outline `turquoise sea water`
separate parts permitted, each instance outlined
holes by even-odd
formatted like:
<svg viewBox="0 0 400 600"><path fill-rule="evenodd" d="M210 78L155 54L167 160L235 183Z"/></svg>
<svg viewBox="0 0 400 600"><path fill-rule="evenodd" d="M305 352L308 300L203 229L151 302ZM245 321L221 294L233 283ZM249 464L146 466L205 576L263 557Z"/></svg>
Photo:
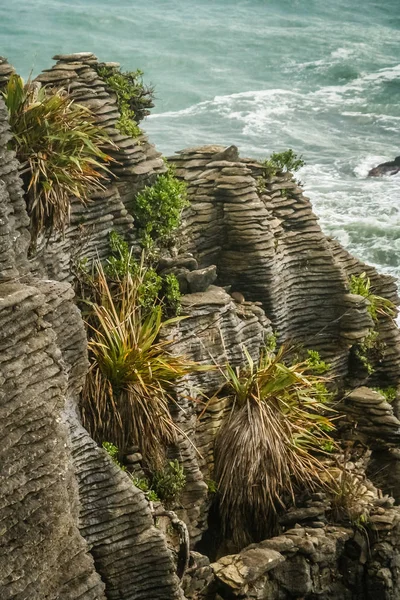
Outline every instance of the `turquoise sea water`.
<svg viewBox="0 0 400 600"><path fill-rule="evenodd" d="M156 107L143 126L161 151L168 154L184 147L208 143L237 144L244 155L263 157L274 151L291 147L304 156L307 164L299 175L326 232L336 237L356 255L390 273L400 277L400 177L366 179L368 168L399 155L400 95L400 25L399 0L332 0L146 0L20 0L16 3L0 0L0 53L8 57L22 75L27 76L51 65L51 57L58 52L93 51L103 60L119 61L125 69L143 68L148 81L156 86Z"/></svg>

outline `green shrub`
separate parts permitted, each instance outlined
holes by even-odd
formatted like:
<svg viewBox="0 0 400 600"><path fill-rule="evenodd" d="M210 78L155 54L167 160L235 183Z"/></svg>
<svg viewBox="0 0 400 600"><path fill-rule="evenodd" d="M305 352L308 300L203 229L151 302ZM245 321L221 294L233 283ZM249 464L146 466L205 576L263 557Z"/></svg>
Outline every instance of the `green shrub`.
<svg viewBox="0 0 400 600"><path fill-rule="evenodd" d="M166 507L172 507L179 499L180 495L184 488L186 483L186 477L183 468L177 460L168 462L164 469L155 472L152 479L151 487Z"/></svg>
<svg viewBox="0 0 400 600"><path fill-rule="evenodd" d="M265 342L265 346L266 350L270 352L274 352L276 350L277 344L277 337L275 333L271 333L267 338Z"/></svg>
<svg viewBox="0 0 400 600"><path fill-rule="evenodd" d="M362 296L367 299L369 303L368 307L368 311L375 323L378 321L378 315L392 317L395 315L396 307L391 301L383 297L373 294L369 277L364 272L359 275L351 275L350 282L350 289L351 293Z"/></svg>
<svg viewBox="0 0 400 600"><path fill-rule="evenodd" d="M321 375L327 372L330 368L330 364L322 360L318 351L314 350L307 350L307 362L310 369L313 373Z"/></svg>
<svg viewBox="0 0 400 600"><path fill-rule="evenodd" d="M166 307L167 312L173 315L179 315L181 312L181 294L178 280L174 274L166 274L162 279L163 283L162 290L162 295L163 301Z"/></svg>
<svg viewBox="0 0 400 600"><path fill-rule="evenodd" d="M174 175L174 170L170 167L167 173L159 175L155 183L151 186L145 187L143 191L138 194L135 201L135 210L134 215L135 221L143 247L150 249L155 243L166 246L171 245L173 241L173 233L179 227L183 208L188 205L187 196L187 188L186 183L178 179Z"/></svg>
<svg viewBox="0 0 400 600"><path fill-rule="evenodd" d="M149 500L153 502L158 502L161 500L160 499L157 494L151 487L147 478L143 478L133 477L132 478L133 485L145 493Z"/></svg>
<svg viewBox="0 0 400 600"><path fill-rule="evenodd" d="M391 403L395 401L397 397L397 392L396 388L392 387L388 387L384 388L372 388L376 391L385 397L386 401L389 403Z"/></svg>
<svg viewBox="0 0 400 600"><path fill-rule="evenodd" d="M103 440L102 445L103 449L105 449L114 462L123 470L125 470L125 466L124 468L119 462L118 459L119 451L117 447L113 444L109 442Z"/></svg>
<svg viewBox="0 0 400 600"><path fill-rule="evenodd" d="M107 277L113 280L120 280L128 271L133 278L136 278L141 270L143 270L143 281L138 291L138 300L142 308L145 312L149 310L158 302L162 305L163 312L168 315L179 315L181 310L181 295L178 280L174 274L168 274L164 276L158 275L155 269L148 266L144 269L145 257L143 254L141 264L134 260L128 244L121 236L112 230L109 237L111 254L107 260L104 270Z"/></svg>
<svg viewBox="0 0 400 600"><path fill-rule="evenodd" d="M40 232L63 231L69 219L71 197L76 197L83 202L88 201L91 192L104 188L103 182L107 177L108 170L105 164L112 160L102 149L111 143L106 131L95 124L92 113L86 108L73 101L65 91L37 87L29 82L25 85L22 79L14 73L11 77L3 94L9 115L9 120L13 136L10 145L23 167L23 178L25 183L27 207L31 222L30 226L33 246Z"/></svg>
<svg viewBox="0 0 400 600"><path fill-rule="evenodd" d="M272 153L269 159L267 159L262 163L263 167L263 174L264 178L269 179L280 172L295 172L305 165L305 163L301 156L299 158L297 155L291 148L285 151Z"/></svg>
<svg viewBox="0 0 400 600"><path fill-rule="evenodd" d="M144 85L142 77L144 72L138 70L131 72L124 72L119 70L114 67L104 66L99 66L97 70L99 75L106 83L108 88L116 94L118 107L120 114L116 127L121 133L134 138L142 134L138 124L146 116L150 113L150 109L154 106L153 101L154 91L152 87Z"/></svg>
<svg viewBox="0 0 400 600"><path fill-rule="evenodd" d="M359 275L351 275L350 280L350 289L351 293L359 295L367 299L368 303L367 309L374 323L378 323L379 316L383 316L392 318L396 313L396 307L391 301L372 292L370 279L364 272ZM368 335L359 343L353 347L353 353L360 362L368 375L372 375L375 371L372 360L374 353L376 358L380 359L383 353L384 345L378 341L379 332L372 328Z"/></svg>

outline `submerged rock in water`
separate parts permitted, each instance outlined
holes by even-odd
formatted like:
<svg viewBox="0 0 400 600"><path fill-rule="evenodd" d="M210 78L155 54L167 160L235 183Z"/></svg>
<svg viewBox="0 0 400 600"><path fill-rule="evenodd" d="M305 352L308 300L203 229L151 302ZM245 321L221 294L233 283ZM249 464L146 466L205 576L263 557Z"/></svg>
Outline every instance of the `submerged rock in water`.
<svg viewBox="0 0 400 600"><path fill-rule="evenodd" d="M394 160L379 164L378 166L370 170L367 177L377 177L385 175L394 175L400 172L400 156L397 156Z"/></svg>

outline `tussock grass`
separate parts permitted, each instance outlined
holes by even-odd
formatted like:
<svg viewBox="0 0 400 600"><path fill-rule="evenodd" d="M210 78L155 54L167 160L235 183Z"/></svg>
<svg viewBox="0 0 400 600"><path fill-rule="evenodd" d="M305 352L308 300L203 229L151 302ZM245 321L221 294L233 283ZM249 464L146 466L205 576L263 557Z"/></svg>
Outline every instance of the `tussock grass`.
<svg viewBox="0 0 400 600"><path fill-rule="evenodd" d="M169 351L171 341L159 338L163 328L178 321L179 317L162 322L162 307L155 304L144 312L139 298L146 275L146 270L142 263L134 278L128 266L124 276L110 284L100 263L96 267L97 274L94 280L96 291L96 302L91 303L91 312L87 320L90 338L89 349L91 365L82 395L81 413L84 424L94 439L100 444L105 440L114 443L122 453L129 445L136 444L151 471L160 470L165 462L166 448L177 441L177 435L185 435L174 422L170 413L170 403L174 401L174 386L182 377L201 367L182 356L176 356Z"/></svg>
<svg viewBox="0 0 400 600"><path fill-rule="evenodd" d="M322 412L327 410L324 404L328 394L321 377L314 375L307 360L288 366L283 363L285 350L280 349L275 356L266 352L257 366L248 354L248 367L241 371L227 367L226 393L233 397L232 413L217 437L215 451L215 476L220 494L219 508L224 536L230 538L239 549L252 542L258 541L276 533L278 510L285 507L285 502L293 500L296 488L307 489L325 488L330 485L331 477L320 456L327 444L331 448L335 445L329 433L334 427L332 423Z"/></svg>
<svg viewBox="0 0 400 600"><path fill-rule="evenodd" d="M108 170L106 166L112 159L105 153L104 148L112 144L105 130L94 124L93 115L88 109L73 101L65 91L45 88L29 82L25 86L22 79L13 73L3 94L9 115L9 120L13 137L10 143L23 167L22 173L26 187L27 208L31 221L31 232L33 245L41 232L63 231L70 217L70 197L77 197L83 202L87 201L91 192L105 188L103 183L107 176Z"/></svg>

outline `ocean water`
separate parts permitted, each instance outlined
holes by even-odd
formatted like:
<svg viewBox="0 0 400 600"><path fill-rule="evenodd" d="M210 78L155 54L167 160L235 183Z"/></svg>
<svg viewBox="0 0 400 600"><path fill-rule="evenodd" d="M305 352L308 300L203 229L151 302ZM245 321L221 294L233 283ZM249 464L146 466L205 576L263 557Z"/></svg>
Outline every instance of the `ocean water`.
<svg viewBox="0 0 400 600"><path fill-rule="evenodd" d="M174 0L20 0L16 3L0 0L0 54L6 55L24 77L52 65L51 57L58 52L94 51L102 60L119 61L125 69L143 68L146 80L156 87L156 105L152 115L143 124L151 139L163 153L170 154L184 147L208 143L237 144L244 155L262 158L291 146L307 163L298 174L326 232L338 238L353 254L400 278L400 176L371 179L365 177L370 167L399 155L400 97L400 25L399 0L334 0Z"/></svg>

